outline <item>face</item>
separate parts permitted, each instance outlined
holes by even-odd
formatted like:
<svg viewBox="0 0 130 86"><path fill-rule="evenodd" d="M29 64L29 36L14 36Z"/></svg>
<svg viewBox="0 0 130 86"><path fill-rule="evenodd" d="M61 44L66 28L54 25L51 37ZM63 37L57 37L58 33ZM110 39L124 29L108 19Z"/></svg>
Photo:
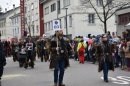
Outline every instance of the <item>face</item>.
<svg viewBox="0 0 130 86"><path fill-rule="evenodd" d="M63 35L63 30L59 30L59 35Z"/></svg>
<svg viewBox="0 0 130 86"><path fill-rule="evenodd" d="M107 41L107 38L105 34L102 38L102 41Z"/></svg>
<svg viewBox="0 0 130 86"><path fill-rule="evenodd" d="M21 40L22 44L24 41L22 38Z"/></svg>
<svg viewBox="0 0 130 86"><path fill-rule="evenodd" d="M125 31L126 34L128 34L128 31Z"/></svg>

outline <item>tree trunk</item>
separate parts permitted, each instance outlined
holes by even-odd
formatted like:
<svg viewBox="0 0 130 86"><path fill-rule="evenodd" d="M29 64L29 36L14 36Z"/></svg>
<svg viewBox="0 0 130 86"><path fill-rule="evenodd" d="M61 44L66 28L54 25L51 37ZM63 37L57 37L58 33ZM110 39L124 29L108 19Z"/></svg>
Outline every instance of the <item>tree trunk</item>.
<svg viewBox="0 0 130 86"><path fill-rule="evenodd" d="M29 31L30 37L31 35L30 26L29 29L28 27Z"/></svg>
<svg viewBox="0 0 130 86"><path fill-rule="evenodd" d="M107 22L108 21L104 20L104 32L107 33Z"/></svg>

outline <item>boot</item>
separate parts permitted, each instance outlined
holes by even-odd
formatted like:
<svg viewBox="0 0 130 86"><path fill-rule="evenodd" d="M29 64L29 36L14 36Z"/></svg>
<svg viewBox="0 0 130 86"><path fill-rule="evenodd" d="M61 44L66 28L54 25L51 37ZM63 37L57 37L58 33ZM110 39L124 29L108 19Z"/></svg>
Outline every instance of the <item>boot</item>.
<svg viewBox="0 0 130 86"><path fill-rule="evenodd" d="M59 86L65 86L65 84L59 84Z"/></svg>

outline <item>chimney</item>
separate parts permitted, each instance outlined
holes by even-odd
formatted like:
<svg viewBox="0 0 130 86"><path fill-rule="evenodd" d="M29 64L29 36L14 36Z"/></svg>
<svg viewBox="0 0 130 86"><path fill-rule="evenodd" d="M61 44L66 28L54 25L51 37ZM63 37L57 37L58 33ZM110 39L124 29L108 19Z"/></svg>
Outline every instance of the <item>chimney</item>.
<svg viewBox="0 0 130 86"><path fill-rule="evenodd" d="M15 4L13 4L13 11L15 8Z"/></svg>
<svg viewBox="0 0 130 86"><path fill-rule="evenodd" d="M5 8L5 14L7 12L7 8Z"/></svg>

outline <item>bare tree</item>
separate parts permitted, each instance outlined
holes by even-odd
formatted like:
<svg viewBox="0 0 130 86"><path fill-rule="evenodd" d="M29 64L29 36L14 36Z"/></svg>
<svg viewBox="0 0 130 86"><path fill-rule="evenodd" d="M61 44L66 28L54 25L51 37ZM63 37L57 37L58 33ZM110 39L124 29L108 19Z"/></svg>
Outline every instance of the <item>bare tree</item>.
<svg viewBox="0 0 130 86"><path fill-rule="evenodd" d="M25 19L25 23L27 26L27 28L29 32L29 33L31 37L31 29L34 23L35 22L31 20L33 19L29 18L27 20L27 16Z"/></svg>
<svg viewBox="0 0 130 86"><path fill-rule="evenodd" d="M93 9L97 16L99 20L103 23L104 31L106 34L107 30L107 23L108 19L110 19L115 13L117 9L121 9L125 7L130 5L130 0L80 0L80 6L76 6L75 9L79 11L77 12L82 12L80 11L85 12L86 12L90 9Z"/></svg>

